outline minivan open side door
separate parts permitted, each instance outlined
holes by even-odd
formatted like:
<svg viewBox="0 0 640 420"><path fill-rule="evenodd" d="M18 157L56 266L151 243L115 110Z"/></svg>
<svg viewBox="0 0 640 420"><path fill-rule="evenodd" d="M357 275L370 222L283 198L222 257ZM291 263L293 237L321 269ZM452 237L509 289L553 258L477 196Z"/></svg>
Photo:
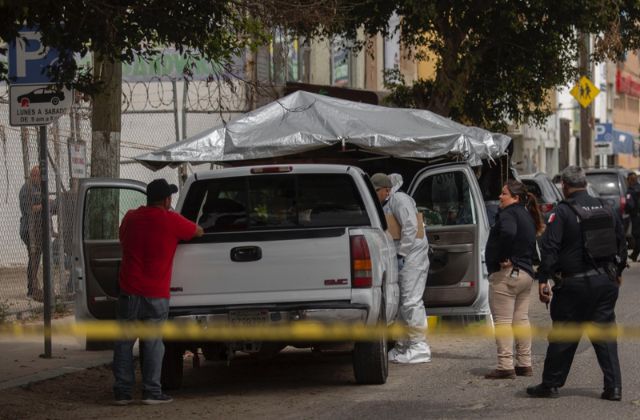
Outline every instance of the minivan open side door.
<svg viewBox="0 0 640 420"><path fill-rule="evenodd" d="M84 179L80 184L75 212L73 240L72 273L74 283L76 287L76 306L75 311L77 319L115 319L115 307L118 295L118 280L121 257L121 249L119 241L119 226L125 214L130 210L146 204L146 184L134 180L99 178Z"/></svg>
<svg viewBox="0 0 640 420"><path fill-rule="evenodd" d="M471 167L465 162L433 166L425 169L418 173L409 187L409 194L415 199L418 210L423 213L430 247L430 265L424 297L424 302L429 315L486 315L490 313L488 302L488 277L484 262L484 249L489 231L489 226L486 211L478 183Z"/></svg>

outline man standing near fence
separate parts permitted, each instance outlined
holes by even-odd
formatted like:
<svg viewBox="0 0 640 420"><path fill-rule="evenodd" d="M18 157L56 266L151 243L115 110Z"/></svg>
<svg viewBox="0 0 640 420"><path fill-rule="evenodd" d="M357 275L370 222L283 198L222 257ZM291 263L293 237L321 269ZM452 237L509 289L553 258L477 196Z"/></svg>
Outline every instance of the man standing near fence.
<svg viewBox="0 0 640 420"><path fill-rule="evenodd" d="M40 170L39 166L34 166L31 170L29 179L23 185L19 193L19 202L21 214L20 225L20 237L27 247L28 255L27 278L27 297L42 301L43 297L43 293L38 283L38 274L41 256L42 256L42 241L43 239L41 222L41 208Z"/></svg>

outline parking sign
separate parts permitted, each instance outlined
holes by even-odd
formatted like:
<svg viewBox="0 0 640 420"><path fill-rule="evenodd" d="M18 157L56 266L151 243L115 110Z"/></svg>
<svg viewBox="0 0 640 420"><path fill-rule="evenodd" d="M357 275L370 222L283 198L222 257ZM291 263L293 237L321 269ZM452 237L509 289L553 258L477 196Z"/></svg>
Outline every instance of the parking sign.
<svg viewBox="0 0 640 420"><path fill-rule="evenodd" d="M32 28L24 28L19 33L19 37L9 43L8 55L9 63L9 73L10 125L15 126L38 125L45 125L54 121L69 110L72 102L72 94L70 90L63 88L58 90L47 72L47 68L59 58L59 51L42 45L40 32Z"/></svg>

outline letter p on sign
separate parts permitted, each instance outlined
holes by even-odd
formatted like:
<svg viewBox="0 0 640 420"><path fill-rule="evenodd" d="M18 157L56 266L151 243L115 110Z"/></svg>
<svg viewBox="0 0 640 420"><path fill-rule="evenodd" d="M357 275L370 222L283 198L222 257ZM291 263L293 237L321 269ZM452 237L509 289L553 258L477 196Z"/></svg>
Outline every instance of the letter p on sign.
<svg viewBox="0 0 640 420"><path fill-rule="evenodd" d="M27 69L26 62L28 61L41 60L48 54L49 48L44 47L41 42L41 36L39 32L30 31L21 32L22 38L16 38L16 77L23 78L27 76Z"/></svg>
<svg viewBox="0 0 640 420"><path fill-rule="evenodd" d="M19 33L18 37L10 42L8 51L9 65L9 83L13 85L30 84L40 84L51 83L51 78L48 74L47 67L58 59L59 52L53 48L44 47L41 38L41 34L37 29L31 28L23 28Z"/></svg>

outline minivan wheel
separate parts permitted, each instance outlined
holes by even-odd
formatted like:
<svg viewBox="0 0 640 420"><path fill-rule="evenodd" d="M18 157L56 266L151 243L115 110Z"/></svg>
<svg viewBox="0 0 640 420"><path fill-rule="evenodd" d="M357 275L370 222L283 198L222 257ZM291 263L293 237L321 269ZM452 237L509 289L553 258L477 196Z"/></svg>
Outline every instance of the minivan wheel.
<svg viewBox="0 0 640 420"><path fill-rule="evenodd" d="M353 351L353 365L356 382L359 384L384 384L388 376L388 347L386 334L371 342L356 342ZM384 311L385 307L383 303L379 323L386 326Z"/></svg>
<svg viewBox="0 0 640 420"><path fill-rule="evenodd" d="M162 388L166 390L178 389L181 387L183 378L184 350L180 343L172 342L165 342L165 351L162 366L161 380Z"/></svg>

